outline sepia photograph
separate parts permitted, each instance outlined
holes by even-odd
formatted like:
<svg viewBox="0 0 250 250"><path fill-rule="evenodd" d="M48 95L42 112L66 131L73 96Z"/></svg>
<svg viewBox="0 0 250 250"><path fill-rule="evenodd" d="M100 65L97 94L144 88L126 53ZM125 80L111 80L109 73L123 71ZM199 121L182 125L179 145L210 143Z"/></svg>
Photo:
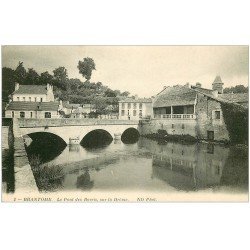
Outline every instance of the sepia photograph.
<svg viewBox="0 0 250 250"><path fill-rule="evenodd" d="M2 202L174 202L197 201L220 202L228 201L241 202L248 202L248 110L249 101L248 90L249 46L104 46L76 45L72 46L4 45L2 51Z"/></svg>

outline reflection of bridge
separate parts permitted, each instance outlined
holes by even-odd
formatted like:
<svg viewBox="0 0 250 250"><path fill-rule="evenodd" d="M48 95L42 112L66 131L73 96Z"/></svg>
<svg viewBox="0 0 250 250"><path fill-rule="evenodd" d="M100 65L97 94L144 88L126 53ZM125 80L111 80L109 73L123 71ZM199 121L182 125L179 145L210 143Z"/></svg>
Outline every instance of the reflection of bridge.
<svg viewBox="0 0 250 250"><path fill-rule="evenodd" d="M96 130L103 130L107 132L114 138L116 134L121 135L128 129L132 128L137 130L138 128L139 121L133 120L117 120L95 119L18 119L21 135L25 135L42 132L45 133L51 133L58 136L64 140L68 145L71 138L72 139L79 138L79 142L90 132Z"/></svg>

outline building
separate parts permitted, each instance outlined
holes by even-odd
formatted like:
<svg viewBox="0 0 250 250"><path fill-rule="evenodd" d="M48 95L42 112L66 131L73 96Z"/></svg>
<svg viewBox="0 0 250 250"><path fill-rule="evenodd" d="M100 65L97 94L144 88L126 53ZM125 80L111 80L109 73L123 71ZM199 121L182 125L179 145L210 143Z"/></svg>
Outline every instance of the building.
<svg viewBox="0 0 250 250"><path fill-rule="evenodd" d="M248 94L223 94L223 83L218 75L212 84L212 89L208 89L202 88L200 83L196 84L196 86L190 86L189 84L183 85L176 85L172 87L165 87L155 98L153 104L154 120L144 129L144 133L148 134L155 133L160 129L166 130L167 134L175 134L179 135L188 134L197 138L202 139L216 140L225 141L229 140L229 134L222 111L222 103L229 103L237 105L243 108L243 107L248 105Z"/></svg>
<svg viewBox="0 0 250 250"><path fill-rule="evenodd" d="M19 102L54 102L53 86L49 84L45 85L21 85L18 83L16 83L15 86L15 90L10 97L10 101Z"/></svg>
<svg viewBox="0 0 250 250"><path fill-rule="evenodd" d="M151 117L153 116L152 101L150 98L134 98L136 99L131 98L127 98L123 100L120 100L119 103L119 119L137 120L145 118Z"/></svg>
<svg viewBox="0 0 250 250"><path fill-rule="evenodd" d="M49 85L50 84L44 85L21 85L17 82L15 85L15 90L10 96L10 102L6 105L5 110L5 117L10 118L15 118L13 117L20 118L59 118L60 116L59 112L61 108L60 103L54 101L53 86Z"/></svg>
<svg viewBox="0 0 250 250"><path fill-rule="evenodd" d="M92 112L95 112L96 110L92 104L79 104L69 103L69 101L65 101L67 102L61 102L62 107L62 111L64 112L66 116L68 116L72 118L84 118L88 117L88 114Z"/></svg>

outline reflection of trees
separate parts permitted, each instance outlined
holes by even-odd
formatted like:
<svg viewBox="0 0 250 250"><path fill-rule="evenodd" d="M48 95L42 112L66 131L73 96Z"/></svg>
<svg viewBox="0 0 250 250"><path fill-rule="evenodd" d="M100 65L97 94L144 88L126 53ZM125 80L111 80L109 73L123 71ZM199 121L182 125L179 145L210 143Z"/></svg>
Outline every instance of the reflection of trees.
<svg viewBox="0 0 250 250"><path fill-rule="evenodd" d="M41 161L39 157L35 156L31 156L30 162L35 179L39 190L42 191L56 191L63 188L64 173L62 167L58 166L53 166L41 165Z"/></svg>
<svg viewBox="0 0 250 250"><path fill-rule="evenodd" d="M87 168L84 173L84 174L81 175L77 177L76 187L80 189L87 190L91 189L94 185L94 181L91 181L90 174L89 175L89 171Z"/></svg>

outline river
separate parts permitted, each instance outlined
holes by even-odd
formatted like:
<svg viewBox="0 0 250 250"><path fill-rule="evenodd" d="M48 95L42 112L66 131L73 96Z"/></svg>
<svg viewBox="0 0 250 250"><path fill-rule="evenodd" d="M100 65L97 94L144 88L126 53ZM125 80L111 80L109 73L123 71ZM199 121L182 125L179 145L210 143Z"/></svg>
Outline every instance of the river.
<svg viewBox="0 0 250 250"><path fill-rule="evenodd" d="M34 174L38 187L40 191L50 192L82 190L83 192L102 191L135 191L184 192L194 191L198 192L206 190L213 192L248 193L248 157L247 148L227 147L223 145L202 143L188 144L184 144L169 142L159 142L141 137L138 141L130 143L124 143L120 140L114 140L106 144L88 148L78 145L60 147L51 145L47 146L32 143L27 149L28 155L33 167Z"/></svg>

